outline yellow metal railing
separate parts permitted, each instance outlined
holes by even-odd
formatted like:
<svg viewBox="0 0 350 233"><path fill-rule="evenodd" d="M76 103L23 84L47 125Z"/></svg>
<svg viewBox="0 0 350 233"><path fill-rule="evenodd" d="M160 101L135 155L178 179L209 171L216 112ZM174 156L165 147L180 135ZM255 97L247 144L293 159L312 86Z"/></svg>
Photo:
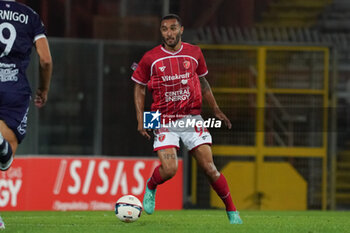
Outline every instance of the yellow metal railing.
<svg viewBox="0 0 350 233"><path fill-rule="evenodd" d="M260 193L262 189L262 180L264 164L268 162L264 161L265 157L271 157L275 156L282 157L291 157L318 158L322 159L322 209L327 209L327 125L328 117L327 112L328 104L328 95L329 51L327 47L306 47L274 46L242 46L220 45L200 45L203 52L216 50L219 54L222 51L256 51L256 67L257 71L256 84L254 87L248 87L212 86L213 94L250 94L256 96L256 108L260 110L256 112L256 118L255 145L250 146L230 145L213 145L212 148L214 156L251 156L255 157L255 189L256 193ZM318 107L323 108L322 139L322 145L316 147L284 146L265 146L265 119L266 97L269 93L275 94L310 95L314 95L322 97L323 105ZM323 64L322 71L323 80L322 87L318 88L273 88L267 87L266 80L267 76L267 59L270 51L285 51L286 53L293 51L307 52L309 51L322 53ZM192 202L197 203L197 169L195 161L193 159L192 168Z"/></svg>

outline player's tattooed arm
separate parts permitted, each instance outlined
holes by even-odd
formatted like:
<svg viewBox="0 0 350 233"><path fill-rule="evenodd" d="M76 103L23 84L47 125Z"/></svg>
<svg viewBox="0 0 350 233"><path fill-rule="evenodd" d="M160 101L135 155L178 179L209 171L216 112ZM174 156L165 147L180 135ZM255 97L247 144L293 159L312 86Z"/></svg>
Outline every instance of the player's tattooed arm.
<svg viewBox="0 0 350 233"><path fill-rule="evenodd" d="M210 85L206 79L207 78L201 77L203 78L199 78L200 82L203 99L204 99L208 102L209 106L214 110L214 113L216 109L219 109L219 107L215 99L211 89Z"/></svg>
<svg viewBox="0 0 350 233"><path fill-rule="evenodd" d="M218 105L213 94L210 86L206 78L202 77L203 78L199 78L202 92L203 99L205 99L210 107L211 107L216 118L220 119L220 120L224 121L225 125L230 129L231 129L232 125L230 121L227 117L221 110Z"/></svg>
<svg viewBox="0 0 350 233"><path fill-rule="evenodd" d="M210 92L211 92L211 88L207 80L205 79L207 78L202 77L204 78L199 78L202 92L203 95L209 91Z"/></svg>

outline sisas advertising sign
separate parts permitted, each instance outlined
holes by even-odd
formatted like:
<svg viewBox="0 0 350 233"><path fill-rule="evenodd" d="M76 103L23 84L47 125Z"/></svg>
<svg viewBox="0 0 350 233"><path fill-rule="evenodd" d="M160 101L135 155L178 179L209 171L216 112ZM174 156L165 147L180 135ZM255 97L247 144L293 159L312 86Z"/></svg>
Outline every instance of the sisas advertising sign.
<svg viewBox="0 0 350 233"><path fill-rule="evenodd" d="M158 159L151 159L137 158L133 159L125 158L77 157L31 157L16 157L11 167L8 171L0 173L0 210L59 210L63 211L70 210L113 210L115 202L123 195L130 194L135 196L142 200L147 179L151 176L155 167L159 165ZM183 174L182 165L182 160L179 160L179 168L175 177L158 187L157 194L156 209L182 209L182 178Z"/></svg>

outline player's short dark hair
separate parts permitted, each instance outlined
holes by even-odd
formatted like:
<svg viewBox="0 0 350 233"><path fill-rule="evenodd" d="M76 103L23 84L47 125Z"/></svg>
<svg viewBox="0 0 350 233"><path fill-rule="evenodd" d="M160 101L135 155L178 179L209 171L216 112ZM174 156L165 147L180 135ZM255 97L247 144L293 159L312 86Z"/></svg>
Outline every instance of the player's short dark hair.
<svg viewBox="0 0 350 233"><path fill-rule="evenodd" d="M161 22L164 20L172 19L176 19L181 27L182 25L182 20L178 15L174 14L168 14L164 16L163 16L161 20Z"/></svg>

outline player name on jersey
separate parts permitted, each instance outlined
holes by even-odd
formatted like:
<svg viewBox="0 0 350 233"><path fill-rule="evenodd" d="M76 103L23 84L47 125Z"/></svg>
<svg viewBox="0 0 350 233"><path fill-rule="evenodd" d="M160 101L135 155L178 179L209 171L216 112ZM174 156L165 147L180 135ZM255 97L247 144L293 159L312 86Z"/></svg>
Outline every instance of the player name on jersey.
<svg viewBox="0 0 350 233"><path fill-rule="evenodd" d="M28 15L16 12L9 10L0 10L0 19L3 20L19 22L25 24L29 23L28 22Z"/></svg>

